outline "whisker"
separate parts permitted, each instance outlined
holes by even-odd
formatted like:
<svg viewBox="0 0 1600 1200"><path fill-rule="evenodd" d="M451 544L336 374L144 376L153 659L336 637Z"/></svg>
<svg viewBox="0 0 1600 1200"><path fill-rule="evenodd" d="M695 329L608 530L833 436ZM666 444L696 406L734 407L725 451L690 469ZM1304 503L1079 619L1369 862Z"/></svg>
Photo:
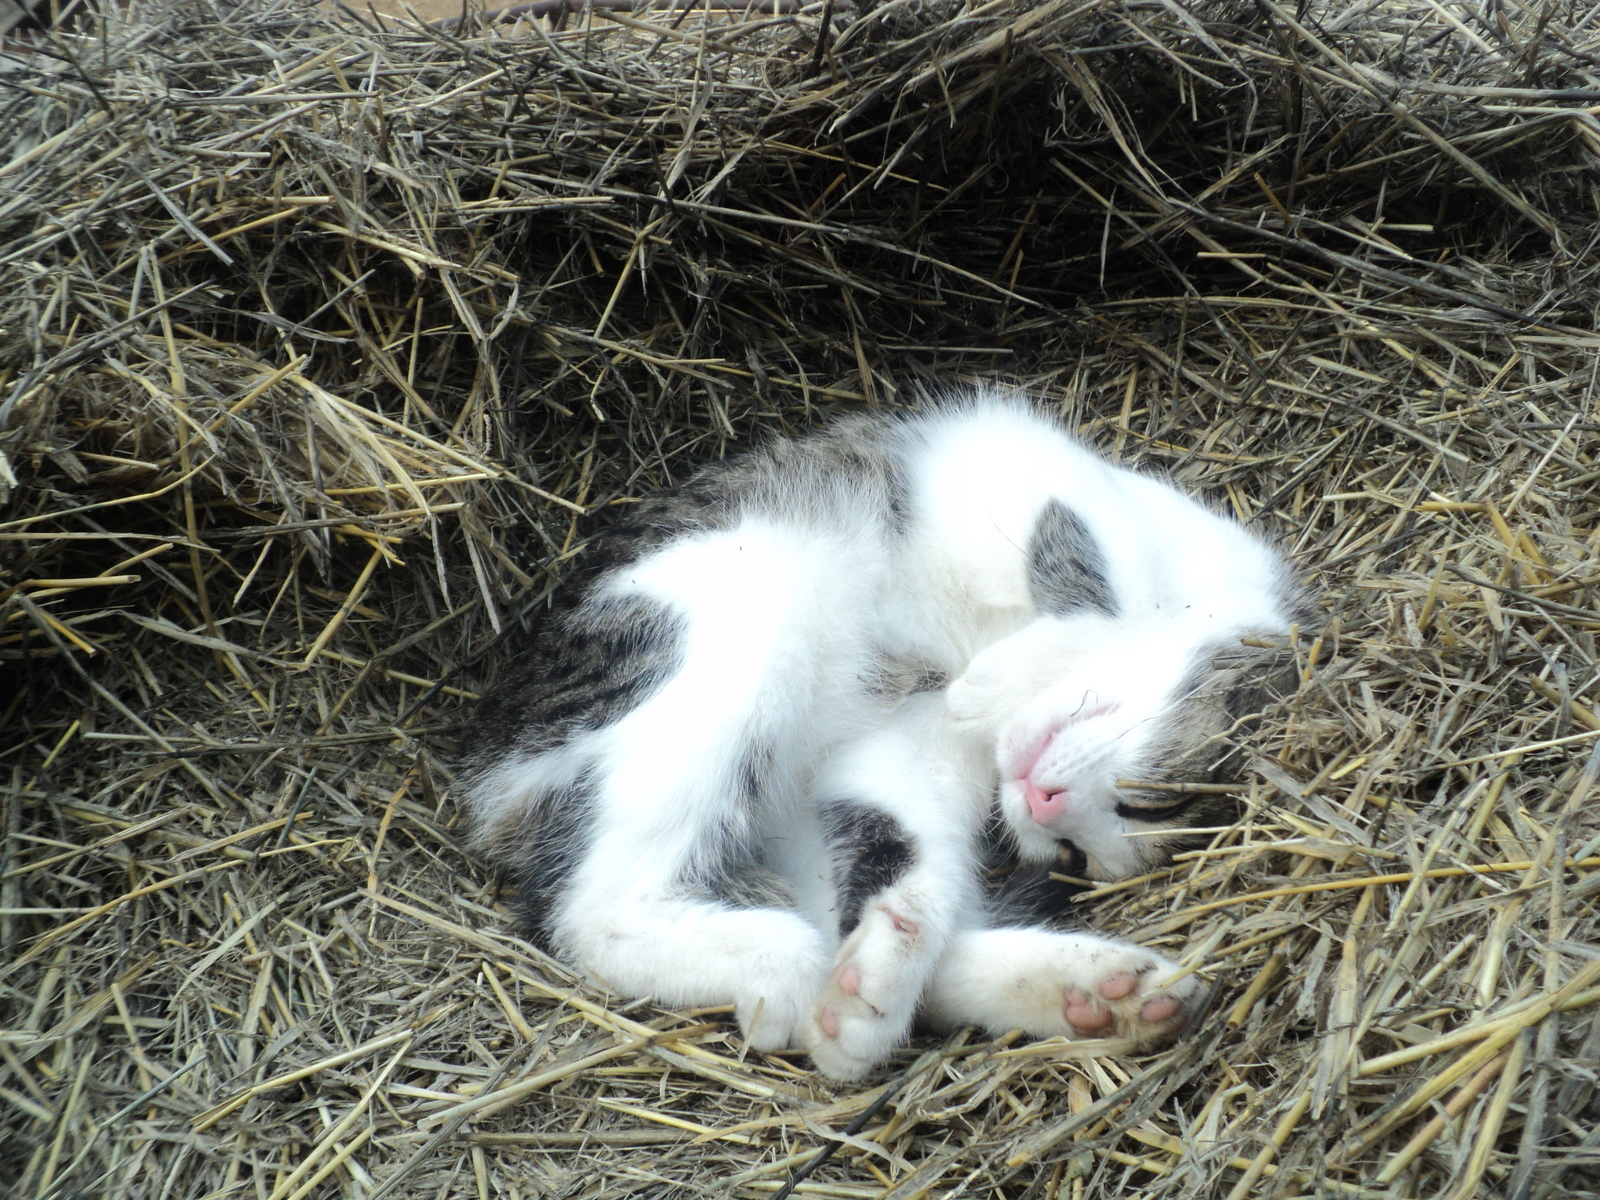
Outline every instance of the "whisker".
<svg viewBox="0 0 1600 1200"><path fill-rule="evenodd" d="M1201 783L1189 784L1170 782L1154 782L1127 780L1116 780L1115 785L1118 789L1181 793L1188 792L1211 794L1236 794L1247 790L1248 785L1240 783Z"/></svg>
<svg viewBox="0 0 1600 1200"><path fill-rule="evenodd" d="M1125 831L1119 836L1126 838L1170 837L1179 834L1186 837L1191 835L1223 833L1233 829L1233 825L1207 827L1185 827L1180 830L1160 829L1132 831Z"/></svg>

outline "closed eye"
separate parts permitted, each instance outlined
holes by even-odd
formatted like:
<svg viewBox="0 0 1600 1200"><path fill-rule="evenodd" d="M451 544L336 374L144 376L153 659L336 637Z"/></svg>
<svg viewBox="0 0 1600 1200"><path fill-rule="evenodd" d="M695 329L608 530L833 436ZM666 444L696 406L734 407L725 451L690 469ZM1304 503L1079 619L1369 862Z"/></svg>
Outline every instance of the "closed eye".
<svg viewBox="0 0 1600 1200"><path fill-rule="evenodd" d="M1168 822L1178 818L1203 798L1204 793L1196 792L1179 793L1170 803L1157 805L1141 805L1118 802L1115 806L1116 815L1125 819L1154 823Z"/></svg>

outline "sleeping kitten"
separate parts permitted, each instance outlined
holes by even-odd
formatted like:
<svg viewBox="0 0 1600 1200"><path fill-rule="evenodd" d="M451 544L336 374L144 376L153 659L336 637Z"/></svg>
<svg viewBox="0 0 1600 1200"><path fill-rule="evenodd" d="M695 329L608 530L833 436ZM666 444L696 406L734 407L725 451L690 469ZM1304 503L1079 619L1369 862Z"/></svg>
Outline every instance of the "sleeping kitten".
<svg viewBox="0 0 1600 1200"><path fill-rule="evenodd" d="M463 794L480 845L515 872L533 935L600 983L674 1006L732 1005L749 1042L760 1050L803 1044L826 1074L847 1080L870 1072L907 1039L913 1020L1071 1037L1115 1034L1152 1046L1181 1031L1198 986L1162 957L1134 945L1048 928L1037 909L1039 865L987 896L982 881L984 831L999 827L1025 865L1057 862L1068 843L1095 877L1123 877L1163 862L1214 794L1118 788L1118 781L1207 780L1219 769L1225 735L1252 710L1258 676L1240 637L1284 634L1297 605L1286 565L1271 549L1162 483L1107 464L1015 397L981 392L920 415L863 416L705 468L685 485L630 508L625 524L588 548L575 596L543 621L530 651L480 709Z"/></svg>

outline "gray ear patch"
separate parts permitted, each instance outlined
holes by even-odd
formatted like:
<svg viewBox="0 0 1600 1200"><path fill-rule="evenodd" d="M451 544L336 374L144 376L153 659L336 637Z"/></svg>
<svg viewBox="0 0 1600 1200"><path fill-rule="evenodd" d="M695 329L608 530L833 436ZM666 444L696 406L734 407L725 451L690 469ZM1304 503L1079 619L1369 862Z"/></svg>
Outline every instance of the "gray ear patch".
<svg viewBox="0 0 1600 1200"><path fill-rule="evenodd" d="M1098 543L1082 519L1058 500L1052 498L1042 512L1031 535L1028 550L1028 578L1030 594L1039 613L1058 616L1089 610L1111 617L1118 616L1118 607L1109 580L1104 556Z"/></svg>

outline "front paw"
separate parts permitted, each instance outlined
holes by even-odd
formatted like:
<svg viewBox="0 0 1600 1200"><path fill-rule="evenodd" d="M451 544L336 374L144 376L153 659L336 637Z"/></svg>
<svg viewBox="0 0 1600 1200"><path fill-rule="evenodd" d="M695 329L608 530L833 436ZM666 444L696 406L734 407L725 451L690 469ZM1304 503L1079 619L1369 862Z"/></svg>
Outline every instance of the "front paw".
<svg viewBox="0 0 1600 1200"><path fill-rule="evenodd" d="M820 1071L838 1080L856 1080L867 1074L907 1040L931 962L919 923L886 903L873 906L839 952L836 963L815 1004L806 1032L806 1046Z"/></svg>
<svg viewBox="0 0 1600 1200"><path fill-rule="evenodd" d="M1037 695L1040 689L1028 679L997 669L997 664L972 664L966 673L951 682L946 691L946 710L953 725L967 735L989 739L995 737L1018 710Z"/></svg>
<svg viewBox="0 0 1600 1200"><path fill-rule="evenodd" d="M947 712L957 727L973 734L995 736L1017 711L1064 675L1071 661L1083 652L1083 619L1071 623L1054 618L1039 618L1021 630L986 647L971 658L965 670L947 689Z"/></svg>
<svg viewBox="0 0 1600 1200"><path fill-rule="evenodd" d="M1033 927L967 932L954 940L936 972L927 997L927 1015L934 1025L947 1028L975 1021L997 1035L1019 1027L1032 1037L1121 1038L1142 1049L1172 1040L1194 1019L1202 991L1197 978L1181 973L1177 965L1141 947L1082 933L1064 933Z"/></svg>
<svg viewBox="0 0 1600 1200"><path fill-rule="evenodd" d="M956 727L975 736L991 734L999 725L994 703L983 681L974 679L968 674L953 680L946 690L946 705L949 718Z"/></svg>
<svg viewBox="0 0 1600 1200"><path fill-rule="evenodd" d="M1103 970L1089 972L1086 978L1067 981L1061 991L1061 1014L1074 1037L1117 1037L1129 1039L1141 1048L1158 1046L1174 1039L1187 1027L1201 988L1193 975L1177 976L1178 968L1166 960L1130 946L1118 956L1129 961L1108 963Z"/></svg>

